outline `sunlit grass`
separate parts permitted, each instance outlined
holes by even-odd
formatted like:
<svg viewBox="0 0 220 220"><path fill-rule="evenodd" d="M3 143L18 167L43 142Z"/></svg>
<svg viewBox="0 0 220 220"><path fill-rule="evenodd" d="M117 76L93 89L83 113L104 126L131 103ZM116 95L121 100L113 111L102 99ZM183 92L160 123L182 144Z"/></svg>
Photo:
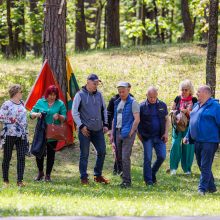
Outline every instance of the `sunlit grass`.
<svg viewBox="0 0 220 220"><path fill-rule="evenodd" d="M93 182L93 169L95 161L95 153L92 147L89 162L90 186L80 186L78 167L79 155L79 145L77 139L75 145L57 153L54 169L52 175L53 183L48 184L44 182L37 183L32 180L37 173L35 161L33 157L26 160L25 180L28 186L19 190L16 186L16 159L15 151L11 163L10 174L11 186L6 189L0 187L0 216L21 215L79 215L112 216L116 215L143 216L166 215L220 215L220 192L200 198L197 194L197 187L199 179L199 172L195 160L193 166L193 176L185 176L179 167L177 176L166 175L166 170L169 166L169 159L170 139L167 148L167 160L162 166L157 176L158 184L152 188L146 187L143 181L142 172L143 155L141 143L137 139L133 147L132 160L132 176L133 184L131 189L120 189L119 185L121 181L120 177L112 175L113 157L108 141L106 157L103 174L112 181L110 185L101 185ZM162 45L124 49L117 49L105 51L93 51L86 53L70 55L71 63L80 86L84 85L88 74L92 72L97 73L103 82L100 88L104 95L106 102L116 91L116 83L122 80L129 81L132 85L132 93L139 102L144 100L147 87L153 84L159 88L159 97L169 105L178 93L178 85L181 80L187 78L192 80L196 88L201 84L205 83L205 61L206 51L202 48L192 45ZM26 97L41 67L41 59L29 58L25 60L0 60L0 104L7 98L7 87L12 83L19 83L23 85ZM218 152L213 165L213 170L218 189L220 186L220 165ZM220 76L218 63L217 68L217 98L220 98ZM35 122L30 121L30 137L32 137ZM0 162L2 158L2 151L0 151Z"/></svg>

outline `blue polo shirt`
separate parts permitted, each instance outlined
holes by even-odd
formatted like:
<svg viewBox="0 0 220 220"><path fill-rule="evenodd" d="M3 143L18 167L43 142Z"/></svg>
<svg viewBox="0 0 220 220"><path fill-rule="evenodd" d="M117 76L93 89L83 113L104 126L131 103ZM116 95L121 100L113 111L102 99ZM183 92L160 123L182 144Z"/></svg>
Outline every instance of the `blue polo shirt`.
<svg viewBox="0 0 220 220"><path fill-rule="evenodd" d="M157 105L156 103L154 104L149 103L149 112L151 116L151 124L152 126L150 134L151 137L160 137L160 120L157 109Z"/></svg>

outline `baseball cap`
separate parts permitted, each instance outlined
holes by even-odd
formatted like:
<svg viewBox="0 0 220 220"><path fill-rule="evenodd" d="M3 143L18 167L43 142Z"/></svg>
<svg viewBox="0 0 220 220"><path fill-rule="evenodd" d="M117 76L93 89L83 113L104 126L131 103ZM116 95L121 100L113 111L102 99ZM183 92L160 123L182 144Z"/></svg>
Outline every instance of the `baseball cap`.
<svg viewBox="0 0 220 220"><path fill-rule="evenodd" d="M125 87L128 88L129 87L129 83L121 81L121 83L120 81L117 85L117 88L121 87Z"/></svg>
<svg viewBox="0 0 220 220"><path fill-rule="evenodd" d="M87 78L87 80L96 81L102 82L100 81L102 80L99 80L98 76L95 74L90 74Z"/></svg>

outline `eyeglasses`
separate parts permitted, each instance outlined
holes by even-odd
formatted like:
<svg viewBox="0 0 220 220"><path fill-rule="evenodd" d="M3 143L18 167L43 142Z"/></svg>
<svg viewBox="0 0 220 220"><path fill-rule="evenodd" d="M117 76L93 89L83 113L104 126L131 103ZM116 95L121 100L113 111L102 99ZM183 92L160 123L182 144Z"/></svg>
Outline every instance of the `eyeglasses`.
<svg viewBox="0 0 220 220"><path fill-rule="evenodd" d="M187 92L189 90L187 89L182 89L182 91Z"/></svg>

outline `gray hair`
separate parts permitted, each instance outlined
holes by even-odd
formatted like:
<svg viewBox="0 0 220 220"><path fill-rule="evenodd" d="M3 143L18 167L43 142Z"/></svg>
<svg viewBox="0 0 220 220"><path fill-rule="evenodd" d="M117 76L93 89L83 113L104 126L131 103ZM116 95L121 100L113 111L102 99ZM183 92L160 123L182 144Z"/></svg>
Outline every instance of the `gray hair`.
<svg viewBox="0 0 220 220"><path fill-rule="evenodd" d="M158 89L154 86L149 86L151 87L148 87L147 91L147 95L151 92L153 92L158 93Z"/></svg>
<svg viewBox="0 0 220 220"><path fill-rule="evenodd" d="M189 90L191 95L195 94L194 93L194 88L191 81L189 79L185 79L187 80L182 81L179 86L180 90L180 91L184 88L190 89Z"/></svg>
<svg viewBox="0 0 220 220"><path fill-rule="evenodd" d="M205 85L203 85L199 87L199 90L203 90L204 91L209 95L211 96L212 95L212 91L210 87L211 86Z"/></svg>
<svg viewBox="0 0 220 220"><path fill-rule="evenodd" d="M14 84L10 86L8 91L9 93L10 98L13 98L16 94L22 90L22 88L20 84Z"/></svg>

